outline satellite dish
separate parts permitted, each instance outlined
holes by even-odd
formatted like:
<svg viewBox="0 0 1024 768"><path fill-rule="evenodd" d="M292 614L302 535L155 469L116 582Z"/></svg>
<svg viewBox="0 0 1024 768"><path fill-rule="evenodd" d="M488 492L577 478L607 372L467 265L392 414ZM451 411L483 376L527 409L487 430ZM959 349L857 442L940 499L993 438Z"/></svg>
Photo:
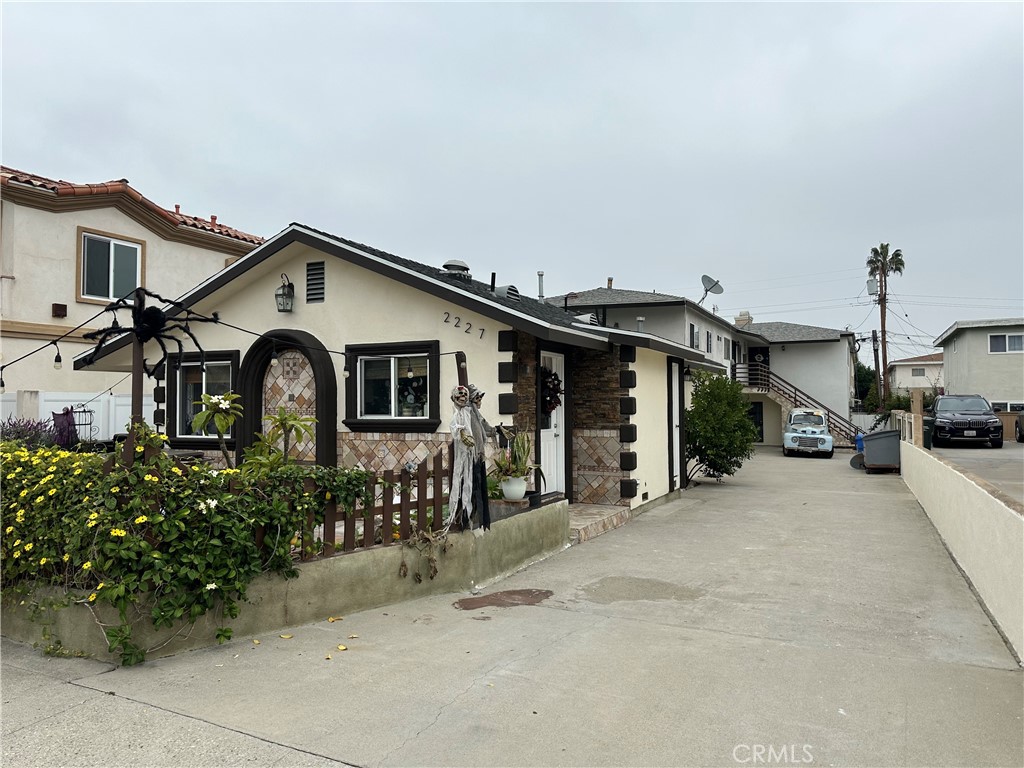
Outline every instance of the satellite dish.
<svg viewBox="0 0 1024 768"><path fill-rule="evenodd" d="M704 289L704 293L697 305L700 306L706 298L709 293L716 294L721 294L725 291L719 281L705 274L702 277L702 281Z"/></svg>

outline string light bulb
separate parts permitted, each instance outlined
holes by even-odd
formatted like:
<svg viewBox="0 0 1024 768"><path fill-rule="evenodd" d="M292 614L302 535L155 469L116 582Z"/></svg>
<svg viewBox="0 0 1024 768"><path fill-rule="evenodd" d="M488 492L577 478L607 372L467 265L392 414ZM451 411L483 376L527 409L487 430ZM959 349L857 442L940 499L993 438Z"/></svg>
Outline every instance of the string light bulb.
<svg viewBox="0 0 1024 768"><path fill-rule="evenodd" d="M281 365L277 350L275 345L273 350L270 362L270 366L275 372L279 370Z"/></svg>
<svg viewBox="0 0 1024 768"><path fill-rule="evenodd" d="M410 361L409 365L407 369L406 374L407 378L412 379L414 376L414 372Z"/></svg>
<svg viewBox="0 0 1024 768"><path fill-rule="evenodd" d="M55 356L53 366L55 370L60 370L62 367L62 359L59 348L55 342L52 342L57 350Z"/></svg>

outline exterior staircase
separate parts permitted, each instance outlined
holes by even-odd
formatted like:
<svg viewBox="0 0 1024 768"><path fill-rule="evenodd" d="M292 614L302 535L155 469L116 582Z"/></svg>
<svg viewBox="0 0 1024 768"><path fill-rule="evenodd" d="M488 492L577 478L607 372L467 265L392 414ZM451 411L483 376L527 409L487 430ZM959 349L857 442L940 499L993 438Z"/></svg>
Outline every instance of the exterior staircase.
<svg viewBox="0 0 1024 768"><path fill-rule="evenodd" d="M762 363L733 364L733 379L741 382L745 387L766 395L787 410L794 407L821 410L827 414L830 432L834 439L834 447L839 448L854 448L856 434L862 431L846 417L841 415L775 373Z"/></svg>

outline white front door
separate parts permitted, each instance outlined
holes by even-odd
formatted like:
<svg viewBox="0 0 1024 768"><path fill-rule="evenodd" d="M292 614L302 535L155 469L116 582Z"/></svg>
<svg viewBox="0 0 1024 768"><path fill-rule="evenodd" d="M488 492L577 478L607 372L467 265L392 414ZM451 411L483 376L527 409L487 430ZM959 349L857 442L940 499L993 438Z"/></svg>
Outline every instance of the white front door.
<svg viewBox="0 0 1024 768"><path fill-rule="evenodd" d="M540 465L546 481L543 486L543 492L565 492L565 443L566 437L564 428L565 393L558 396L559 404L549 411L551 403L545 404L545 379L555 383L559 388L564 390L564 355L542 351L538 385L538 397L540 401Z"/></svg>

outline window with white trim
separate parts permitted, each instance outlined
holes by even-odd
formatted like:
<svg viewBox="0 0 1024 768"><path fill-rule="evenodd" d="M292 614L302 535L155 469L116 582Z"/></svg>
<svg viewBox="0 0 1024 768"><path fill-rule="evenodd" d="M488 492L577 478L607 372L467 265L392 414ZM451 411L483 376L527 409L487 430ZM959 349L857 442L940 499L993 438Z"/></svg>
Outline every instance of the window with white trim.
<svg viewBox="0 0 1024 768"><path fill-rule="evenodd" d="M1024 352L1024 334L989 334L989 353L997 354L1002 353L1017 353Z"/></svg>
<svg viewBox="0 0 1024 768"><path fill-rule="evenodd" d="M78 289L80 299L110 301L127 296L142 284L143 262L143 248L142 243L105 235L82 231L80 245L80 282Z"/></svg>
<svg viewBox="0 0 1024 768"><path fill-rule="evenodd" d="M369 345L347 345L346 351L349 376L346 382L345 425L354 431L433 432L439 424L439 341Z"/></svg>
<svg viewBox="0 0 1024 768"><path fill-rule="evenodd" d="M911 376L916 377L925 377L925 368L921 367L919 368L911 368Z"/></svg>

